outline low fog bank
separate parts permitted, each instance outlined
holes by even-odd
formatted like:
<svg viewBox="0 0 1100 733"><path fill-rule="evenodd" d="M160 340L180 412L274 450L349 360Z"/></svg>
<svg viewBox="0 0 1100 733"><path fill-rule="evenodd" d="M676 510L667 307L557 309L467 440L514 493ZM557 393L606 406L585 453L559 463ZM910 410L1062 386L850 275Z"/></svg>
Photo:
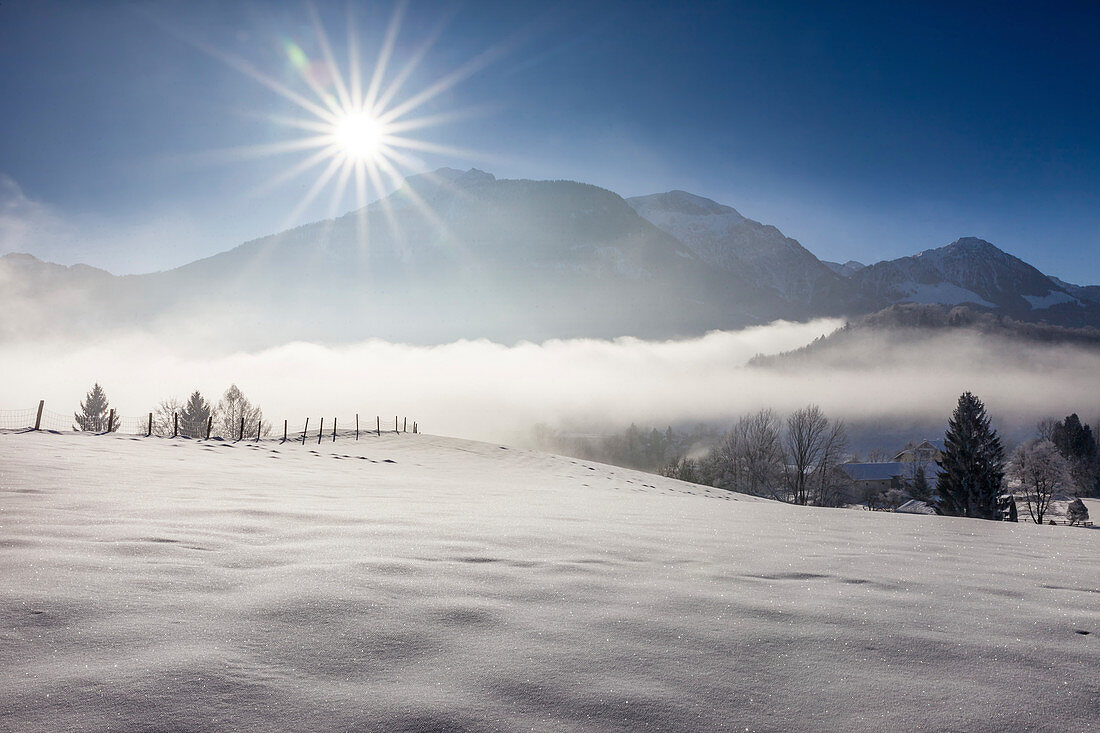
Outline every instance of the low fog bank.
<svg viewBox="0 0 1100 733"><path fill-rule="evenodd" d="M1088 421L1100 415L1097 376L1100 372L1100 349L1030 344L962 332L932 333L915 340L869 334L820 363L810 360L784 366L745 367L752 356L796 349L841 326L835 319L805 323L784 322L675 341L564 339L506 346L486 341L462 341L434 347L412 346L375 340L344 346L292 343L259 352L208 356L172 339L131 337L69 350L55 344L6 346L0 354L0 409L24 409L45 398L48 410L71 413L94 381L104 386L113 406L124 416L144 416L166 397L184 398L196 388L213 402L235 382L280 430L284 418L293 428L307 418L338 417L342 426L350 425L356 413L366 417L403 415L419 422L427 432L494 441L527 442L536 424L585 433L613 432L633 422L646 427L705 422L722 425L763 406L786 412L813 402L830 414L864 426L938 426L944 423L961 391L970 390L982 397L1000 427L1032 426L1038 418L1078 412Z"/></svg>

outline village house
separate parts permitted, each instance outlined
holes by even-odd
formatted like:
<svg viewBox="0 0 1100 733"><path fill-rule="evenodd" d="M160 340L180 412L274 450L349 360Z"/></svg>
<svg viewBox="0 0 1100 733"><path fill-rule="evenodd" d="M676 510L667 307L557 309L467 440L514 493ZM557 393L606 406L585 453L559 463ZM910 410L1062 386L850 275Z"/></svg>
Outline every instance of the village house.
<svg viewBox="0 0 1100 733"><path fill-rule="evenodd" d="M884 493L892 489L905 490L916 477L918 468L923 467L929 488L934 490L940 470L938 460L942 459L943 452L936 444L924 439L919 444L912 442L903 450L895 455L893 461L871 462L852 462L841 464L840 468L852 482L852 495L862 502L865 497L878 493Z"/></svg>

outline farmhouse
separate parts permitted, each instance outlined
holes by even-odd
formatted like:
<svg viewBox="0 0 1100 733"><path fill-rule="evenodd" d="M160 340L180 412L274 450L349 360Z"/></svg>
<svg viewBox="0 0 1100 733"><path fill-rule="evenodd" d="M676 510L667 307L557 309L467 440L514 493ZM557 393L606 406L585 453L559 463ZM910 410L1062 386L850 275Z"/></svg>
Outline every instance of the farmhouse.
<svg viewBox="0 0 1100 733"><path fill-rule="evenodd" d="M903 488L905 482L911 474L912 464L898 461L892 462L846 463L839 466L852 481L857 495L864 494L869 491L879 491L884 492L894 488Z"/></svg>
<svg viewBox="0 0 1100 733"><path fill-rule="evenodd" d="M912 442L903 450L894 456L893 461L883 462L849 462L839 466L852 481L855 496L866 496L870 493L885 492L894 489L905 489L916 477L918 469L922 467L930 489L934 489L940 470L938 460L942 459L942 451L936 444L924 439L919 444Z"/></svg>
<svg viewBox="0 0 1100 733"><path fill-rule="evenodd" d="M941 448L935 444L927 440L923 440L920 444L913 444L912 442L902 451L895 456L893 460L897 462L925 464L928 472L927 464L934 463L942 459L943 455Z"/></svg>

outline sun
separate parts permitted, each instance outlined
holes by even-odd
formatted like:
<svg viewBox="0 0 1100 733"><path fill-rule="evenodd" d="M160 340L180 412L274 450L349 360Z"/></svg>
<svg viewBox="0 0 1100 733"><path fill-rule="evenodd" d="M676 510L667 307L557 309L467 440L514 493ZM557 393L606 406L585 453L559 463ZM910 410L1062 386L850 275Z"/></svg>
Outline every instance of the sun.
<svg viewBox="0 0 1100 733"><path fill-rule="evenodd" d="M376 118L365 112L347 112L341 114L333 124L332 134L335 143L346 158L351 161L372 161L382 153L386 132L385 125Z"/></svg>
<svg viewBox="0 0 1100 733"><path fill-rule="evenodd" d="M346 74L342 71L315 7L306 4L315 33L313 57L290 36L280 39L292 76L285 80L265 73L243 58L192 40L200 49L261 84L298 108L298 113L261 115L275 125L306 133L275 142L227 150L233 158L293 154L304 156L285 170L266 179L251 195L258 196L309 172L321 169L313 183L285 218L285 229L294 225L324 190L332 191L327 215L334 219L348 192L353 190L361 244L366 244L366 208L375 196L389 212L387 193L402 187L406 174L427 168L420 154L437 155L453 160L481 158L473 151L430 142L419 136L426 129L477 114L476 110L426 113L423 107L487 65L508 47L504 45L488 49L419 90L404 87L437 38L438 32L431 34L400 70L390 68L406 3L397 2L374 63L361 66L358 37L349 5ZM410 189L408 198L430 215L426 204Z"/></svg>

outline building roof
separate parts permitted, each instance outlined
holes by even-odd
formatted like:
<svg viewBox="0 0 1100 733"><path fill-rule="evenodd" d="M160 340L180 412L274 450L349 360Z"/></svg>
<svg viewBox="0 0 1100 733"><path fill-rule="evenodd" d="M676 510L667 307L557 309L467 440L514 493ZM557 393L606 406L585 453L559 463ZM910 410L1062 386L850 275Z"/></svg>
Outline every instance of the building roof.
<svg viewBox="0 0 1100 733"><path fill-rule="evenodd" d="M927 502L913 499L904 503L897 507L896 512L904 513L923 514L935 514L935 510Z"/></svg>
<svg viewBox="0 0 1100 733"><path fill-rule="evenodd" d="M846 463L839 466L852 480L859 481L888 480L892 478L905 476L910 465L902 462L873 462L871 463Z"/></svg>

